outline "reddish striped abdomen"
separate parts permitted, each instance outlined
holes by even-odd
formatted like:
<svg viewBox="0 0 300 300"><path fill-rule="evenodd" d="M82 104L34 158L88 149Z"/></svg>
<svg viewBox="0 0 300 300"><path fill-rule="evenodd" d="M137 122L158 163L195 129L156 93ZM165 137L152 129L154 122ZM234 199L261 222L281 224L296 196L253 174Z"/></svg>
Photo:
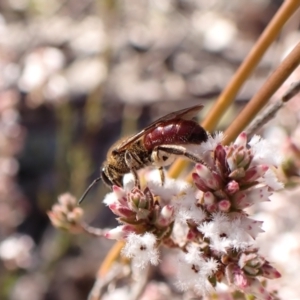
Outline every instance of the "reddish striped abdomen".
<svg viewBox="0 0 300 300"><path fill-rule="evenodd" d="M155 147L161 145L176 145L195 144L199 144L207 140L207 134L205 130L196 122L191 120L178 119L162 122L162 124L149 132L144 136L144 144L147 150L151 150Z"/></svg>

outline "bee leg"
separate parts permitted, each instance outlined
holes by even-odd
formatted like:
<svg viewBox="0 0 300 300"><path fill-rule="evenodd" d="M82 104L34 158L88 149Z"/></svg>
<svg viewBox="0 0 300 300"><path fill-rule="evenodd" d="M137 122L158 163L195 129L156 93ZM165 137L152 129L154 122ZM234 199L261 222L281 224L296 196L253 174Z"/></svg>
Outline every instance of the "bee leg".
<svg viewBox="0 0 300 300"><path fill-rule="evenodd" d="M164 186L165 180L165 175L163 167L159 167L159 171L161 180L161 185Z"/></svg>
<svg viewBox="0 0 300 300"><path fill-rule="evenodd" d="M137 170L139 166L139 161L137 160L138 158L134 156L128 151L126 151L125 155L125 159L126 163L134 177L135 185L136 186L139 188L140 188L140 182L138 177Z"/></svg>
<svg viewBox="0 0 300 300"><path fill-rule="evenodd" d="M130 170L134 177L135 186L139 188L140 190L140 184L137 172L134 168Z"/></svg>
<svg viewBox="0 0 300 300"><path fill-rule="evenodd" d="M174 155L179 155L187 157L190 160L196 163L201 163L203 162L202 159L195 155L187 151L188 150L184 147L179 145L167 145L163 146L159 146L157 147L157 151L163 151L166 153L168 153Z"/></svg>

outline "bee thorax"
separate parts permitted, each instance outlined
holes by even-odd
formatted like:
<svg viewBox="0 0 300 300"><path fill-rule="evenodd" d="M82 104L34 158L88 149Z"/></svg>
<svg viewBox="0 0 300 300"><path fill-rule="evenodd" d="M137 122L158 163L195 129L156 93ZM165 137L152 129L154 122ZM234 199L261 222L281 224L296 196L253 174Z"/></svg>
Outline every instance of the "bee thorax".
<svg viewBox="0 0 300 300"><path fill-rule="evenodd" d="M126 151L125 155L125 159L127 166L131 169L139 169L143 167L145 165L142 160L142 156L138 155L141 153L130 152L132 151Z"/></svg>

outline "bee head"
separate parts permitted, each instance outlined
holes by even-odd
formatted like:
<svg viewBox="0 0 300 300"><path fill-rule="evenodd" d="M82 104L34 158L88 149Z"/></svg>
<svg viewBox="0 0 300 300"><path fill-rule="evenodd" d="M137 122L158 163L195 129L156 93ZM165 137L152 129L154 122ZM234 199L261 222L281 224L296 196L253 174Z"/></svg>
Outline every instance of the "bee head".
<svg viewBox="0 0 300 300"><path fill-rule="evenodd" d="M104 166L101 171L101 177L103 181L108 187L112 188L113 183L112 182L109 178L107 168L107 166Z"/></svg>
<svg viewBox="0 0 300 300"><path fill-rule="evenodd" d="M115 169L108 164L106 165L104 165L101 171L101 176L103 181L108 187L112 188L113 185L116 185L121 187L122 185L123 176L117 173Z"/></svg>

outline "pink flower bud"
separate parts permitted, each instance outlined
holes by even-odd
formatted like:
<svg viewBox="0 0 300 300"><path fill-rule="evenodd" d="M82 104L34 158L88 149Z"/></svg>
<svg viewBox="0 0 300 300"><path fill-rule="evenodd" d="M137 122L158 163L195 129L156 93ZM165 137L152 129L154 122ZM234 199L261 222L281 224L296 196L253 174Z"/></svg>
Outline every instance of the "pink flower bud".
<svg viewBox="0 0 300 300"><path fill-rule="evenodd" d="M82 222L81 224L83 214L83 210L81 207L77 207L76 200L71 194L66 193L59 197L59 204L53 205L52 210L47 213L53 225L58 228L62 229L67 230L72 233L80 233L83 231L82 226Z"/></svg>
<svg viewBox="0 0 300 300"><path fill-rule="evenodd" d="M193 228L189 229L187 236L186 236L189 241L193 241L197 236L197 231L196 233L195 229L191 229Z"/></svg>
<svg viewBox="0 0 300 300"><path fill-rule="evenodd" d="M223 212L227 212L230 209L231 205L230 201L226 199L225 199L223 200L222 200L218 202L218 206L219 210Z"/></svg>
<svg viewBox="0 0 300 300"><path fill-rule="evenodd" d="M169 225L174 219L174 207L171 205L167 205L163 207L160 213L156 222L157 225L162 226L164 227Z"/></svg>
<svg viewBox="0 0 300 300"><path fill-rule="evenodd" d="M204 201L205 206L206 205L210 205L215 203L215 199L214 195L210 192L205 192L203 197Z"/></svg>
<svg viewBox="0 0 300 300"><path fill-rule="evenodd" d="M149 217L150 211L146 209L141 208L137 210L136 215L136 219L138 220L142 220L147 219L148 215Z"/></svg>
<svg viewBox="0 0 300 300"><path fill-rule="evenodd" d="M269 198L268 198L271 194L271 192L269 191L267 186L261 186L259 187L254 187L246 190L242 192L242 191L237 192L237 193L232 196L232 202L235 208L242 209L246 208L256 203L265 201L269 201Z"/></svg>
<svg viewBox="0 0 300 300"><path fill-rule="evenodd" d="M147 201L146 197L142 191L137 188L133 188L133 190L129 193L128 194L128 204L129 208L136 212L140 209L143 209L148 208Z"/></svg>
<svg viewBox="0 0 300 300"><path fill-rule="evenodd" d="M259 273L259 269L253 267L247 266L246 266L242 269L246 272L245 273L251 276L255 276Z"/></svg>
<svg viewBox="0 0 300 300"><path fill-rule="evenodd" d="M65 206L58 204L54 204L52 207L52 211L56 216L57 218L61 218L65 219L67 214L68 214L69 211L67 210Z"/></svg>
<svg viewBox="0 0 300 300"><path fill-rule="evenodd" d="M281 276L281 274L273 267L267 262L262 266L261 270L262 274L261 275L266 278L271 279L280 278Z"/></svg>
<svg viewBox="0 0 300 300"><path fill-rule="evenodd" d="M108 239L110 239L121 240L125 238L132 232L136 232L135 227L131 225L120 225L122 226L117 226L117 227L108 231L104 236Z"/></svg>
<svg viewBox="0 0 300 300"><path fill-rule="evenodd" d="M251 253L245 254L247 253L242 253L239 259L238 264L240 268L244 268L247 264L254 260L258 257L257 253ZM253 267L253 264L252 265Z"/></svg>
<svg viewBox="0 0 300 300"><path fill-rule="evenodd" d="M220 189L220 188L222 184L222 180L218 174L210 170L205 166L201 164L197 164L196 167L196 171L206 186L211 189L215 190Z"/></svg>
<svg viewBox="0 0 300 300"><path fill-rule="evenodd" d="M144 191L144 195L145 195L148 206L147 206L150 210L153 207L154 203L154 199L153 195L150 190L149 187L146 187Z"/></svg>
<svg viewBox="0 0 300 300"><path fill-rule="evenodd" d="M221 164L225 165L226 156L226 152L223 146L219 144L219 145L216 146L215 150L214 154L215 152L215 157Z"/></svg>
<svg viewBox="0 0 300 300"><path fill-rule="evenodd" d="M57 227L58 228L63 228L63 229L67 227L66 223L64 218L62 218L58 215L52 210L52 211L47 212L49 218L53 226Z"/></svg>
<svg viewBox="0 0 300 300"><path fill-rule="evenodd" d="M161 216L167 219L169 219L173 217L174 213L174 207L171 205L166 205L162 208L161 212Z"/></svg>
<svg viewBox="0 0 300 300"><path fill-rule="evenodd" d="M223 146L221 145L217 145L217 146L215 149L214 155L216 163L216 166L221 174L225 173L227 171L228 165L226 159L226 152Z"/></svg>
<svg viewBox="0 0 300 300"><path fill-rule="evenodd" d="M234 145L240 146L244 146L245 147L247 143L247 134L244 132L242 132L236 139L234 143Z"/></svg>
<svg viewBox="0 0 300 300"><path fill-rule="evenodd" d="M61 194L58 198L58 203L62 206L68 207L69 210L72 210L73 208L73 207L77 206L76 200L74 196L73 196L69 193L63 193L65 194Z"/></svg>
<svg viewBox="0 0 300 300"><path fill-rule="evenodd" d="M242 290L243 290L249 286L249 282L247 277L245 274L238 266L234 265L232 265L230 270L230 276L233 284L238 288ZM226 274L228 279L228 276L229 274Z"/></svg>
<svg viewBox="0 0 300 300"><path fill-rule="evenodd" d="M216 204L209 204L211 205L206 205L206 210L211 213L216 212L218 208L218 205Z"/></svg>
<svg viewBox="0 0 300 300"><path fill-rule="evenodd" d="M227 152L227 157L226 155L228 165L231 171L233 171L240 168L244 169L248 168L253 158L253 156L252 151L248 149L243 145L233 145L228 147Z"/></svg>
<svg viewBox="0 0 300 300"><path fill-rule="evenodd" d="M137 214L130 209L128 207L117 204L113 203L115 204L110 204L109 207L114 214L120 217L129 218L131 218L135 216Z"/></svg>
<svg viewBox="0 0 300 300"><path fill-rule="evenodd" d="M113 192L119 200L120 199L124 197L126 197L126 193L125 192L121 187L114 185L112 188Z"/></svg>
<svg viewBox="0 0 300 300"><path fill-rule="evenodd" d="M227 184L226 188L226 192L227 192L231 195L232 195L238 191L239 191L239 185L237 181L233 180L232 180Z"/></svg>
<svg viewBox="0 0 300 300"><path fill-rule="evenodd" d="M239 180L245 176L245 170L243 168L239 168L237 169L236 169L230 173L228 177L236 180Z"/></svg>
<svg viewBox="0 0 300 300"><path fill-rule="evenodd" d="M248 198L244 192L239 192L233 196L233 198L232 203L235 208L239 209L243 209L248 207L253 204L252 203Z"/></svg>
<svg viewBox="0 0 300 300"><path fill-rule="evenodd" d="M243 147L236 150L233 156L234 156L237 169L238 168L243 168L247 169L250 164L253 158L252 152L250 150Z"/></svg>
<svg viewBox="0 0 300 300"><path fill-rule="evenodd" d="M194 182L198 189L204 192L210 191L209 190L209 189L204 182L200 177L198 174L194 173L192 173L192 177Z"/></svg>
<svg viewBox="0 0 300 300"><path fill-rule="evenodd" d="M67 217L68 221L75 223L76 223L80 222L84 213L82 208L80 207L75 207L72 211L67 214Z"/></svg>
<svg viewBox="0 0 300 300"><path fill-rule="evenodd" d="M246 171L245 176L243 179L243 181L250 182L252 182L256 180L260 177L262 177L269 168L267 165L259 165L251 168Z"/></svg>
<svg viewBox="0 0 300 300"><path fill-rule="evenodd" d="M255 278L250 278L248 279L249 283L249 286L243 290L246 292L246 293L255 295L258 299L265 300L272 300L273 298L267 291L263 286L259 280Z"/></svg>

